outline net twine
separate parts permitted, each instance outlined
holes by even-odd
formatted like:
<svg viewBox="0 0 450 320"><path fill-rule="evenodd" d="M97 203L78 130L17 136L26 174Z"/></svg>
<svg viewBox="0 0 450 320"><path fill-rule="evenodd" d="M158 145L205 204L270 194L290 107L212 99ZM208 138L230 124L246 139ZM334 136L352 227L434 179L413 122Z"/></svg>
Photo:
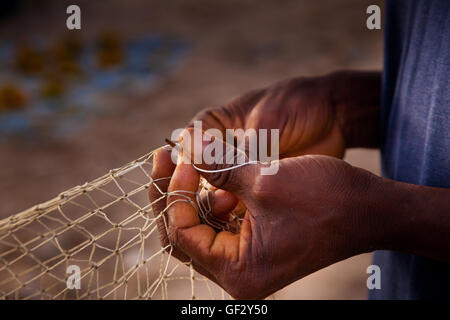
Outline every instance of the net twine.
<svg viewBox="0 0 450 320"><path fill-rule="evenodd" d="M230 298L223 290L206 278L195 272L191 263L183 263L171 257L173 248L170 244L162 248L159 240L157 222L163 218L168 206L155 217L151 206L159 201L165 201L169 195L182 196L177 201L185 201L194 205L202 222L210 225L216 229L236 232L240 226L237 216L232 223L219 220L211 214L209 198L210 185L203 178L195 195L196 203L192 203L184 190L179 190L168 193L159 189L155 182L169 177L153 180L150 175L154 151L145 155L92 181L65 191L55 198L0 221L0 299L190 299L200 298L205 299ZM80 289L70 289L67 283L69 279L67 268L72 265L80 267ZM151 185L155 186L161 196L153 202L148 201L148 190ZM200 201L202 193L206 194L206 201Z"/></svg>

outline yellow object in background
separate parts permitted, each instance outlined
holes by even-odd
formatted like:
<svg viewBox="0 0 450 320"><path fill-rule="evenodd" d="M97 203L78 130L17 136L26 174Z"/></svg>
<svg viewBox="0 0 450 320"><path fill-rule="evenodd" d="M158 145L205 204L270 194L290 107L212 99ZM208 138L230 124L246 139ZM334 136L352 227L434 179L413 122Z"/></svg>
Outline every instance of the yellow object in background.
<svg viewBox="0 0 450 320"><path fill-rule="evenodd" d="M66 34L63 38L56 42L50 50L51 55L55 62L58 71L65 75L80 75L82 72L81 68L77 60L80 56L82 52L83 48L83 44L81 40L76 35Z"/></svg>
<svg viewBox="0 0 450 320"><path fill-rule="evenodd" d="M65 90L65 86L64 83L60 77L53 75L49 75L51 76L46 77L42 86L41 91L41 95L45 98L55 98L59 97L63 94Z"/></svg>
<svg viewBox="0 0 450 320"><path fill-rule="evenodd" d="M122 42L120 38L117 34L110 32L105 32L99 36L98 41L98 48L97 57L98 65L103 68L107 68L119 65L124 62L124 55Z"/></svg>
<svg viewBox="0 0 450 320"><path fill-rule="evenodd" d="M32 48L27 45L19 46L16 53L16 68L20 71L27 74L36 74L41 72L44 68L45 61L44 56L42 53Z"/></svg>
<svg viewBox="0 0 450 320"><path fill-rule="evenodd" d="M23 108L26 104L26 100L25 95L18 86L12 85L6 85L0 88L0 110L11 110Z"/></svg>

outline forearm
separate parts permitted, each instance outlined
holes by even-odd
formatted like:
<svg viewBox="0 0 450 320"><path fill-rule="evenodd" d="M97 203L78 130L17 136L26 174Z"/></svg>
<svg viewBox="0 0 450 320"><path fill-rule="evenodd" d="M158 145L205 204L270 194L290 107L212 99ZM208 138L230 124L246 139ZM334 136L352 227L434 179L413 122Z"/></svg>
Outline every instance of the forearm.
<svg viewBox="0 0 450 320"><path fill-rule="evenodd" d="M370 148L378 148L380 145L380 120L381 98L381 72L340 71L331 74L329 77L331 91L330 96L331 102L335 108L337 120L345 140L346 148L353 148L357 147Z"/></svg>
<svg viewBox="0 0 450 320"><path fill-rule="evenodd" d="M377 177L370 188L370 197L368 215L370 230L368 234L372 234L374 249L384 249L400 251L440 260L450 261L450 189L438 188L414 185Z"/></svg>

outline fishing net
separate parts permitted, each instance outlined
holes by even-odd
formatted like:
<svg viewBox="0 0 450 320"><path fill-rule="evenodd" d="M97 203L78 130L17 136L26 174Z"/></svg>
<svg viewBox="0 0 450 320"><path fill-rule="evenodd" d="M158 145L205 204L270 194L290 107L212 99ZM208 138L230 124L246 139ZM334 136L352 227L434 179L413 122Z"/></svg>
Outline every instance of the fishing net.
<svg viewBox="0 0 450 320"><path fill-rule="evenodd" d="M0 299L203 299L230 298L222 289L195 271L190 263L183 263L171 256L173 248L169 244L163 248L159 240L158 225L164 218L163 212L154 215L151 204L167 200L168 193L160 191L161 196L151 203L148 196L149 187L157 184L150 176L154 151L99 178L61 193L58 197L0 221ZM197 194L197 210L201 220L217 229L236 231L240 223L218 221L210 213L209 201L199 200L202 194L208 195L210 186L202 179ZM68 286L72 266L79 268L79 289Z"/></svg>

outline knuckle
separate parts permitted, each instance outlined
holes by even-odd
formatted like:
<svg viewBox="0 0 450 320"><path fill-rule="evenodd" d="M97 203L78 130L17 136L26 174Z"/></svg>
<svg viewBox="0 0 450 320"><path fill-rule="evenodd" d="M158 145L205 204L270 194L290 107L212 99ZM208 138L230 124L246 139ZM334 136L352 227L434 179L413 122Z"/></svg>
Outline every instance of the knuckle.
<svg viewBox="0 0 450 320"><path fill-rule="evenodd" d="M226 187L230 185L230 183L232 180L232 171L234 170L226 170L228 171L217 172L211 173L209 176L210 183L220 189L226 188ZM225 168L221 165L217 164L214 165L214 170L219 170L223 168Z"/></svg>
<svg viewBox="0 0 450 320"><path fill-rule="evenodd" d="M282 81L277 84L274 88L275 90L280 92L281 93L289 93L293 91L299 91L297 90L308 83L308 78L302 77L293 77L295 78L290 78Z"/></svg>
<svg viewBox="0 0 450 320"><path fill-rule="evenodd" d="M199 120L204 122L204 126L214 128L223 129L223 122L225 116L229 116L229 112L225 106L213 106L215 107L210 107L203 110L196 114L194 118L188 127L193 127L193 122Z"/></svg>
<svg viewBox="0 0 450 320"><path fill-rule="evenodd" d="M246 173L246 167L232 168L234 166L240 164L242 159L238 159L237 154L233 155L231 162L227 157L226 151L223 156L223 160L219 163L213 163L211 166L212 172L208 174L208 181L215 186L220 189L228 189L239 190L242 186L239 185L239 182L244 180L239 177ZM244 161L249 161L246 157Z"/></svg>

